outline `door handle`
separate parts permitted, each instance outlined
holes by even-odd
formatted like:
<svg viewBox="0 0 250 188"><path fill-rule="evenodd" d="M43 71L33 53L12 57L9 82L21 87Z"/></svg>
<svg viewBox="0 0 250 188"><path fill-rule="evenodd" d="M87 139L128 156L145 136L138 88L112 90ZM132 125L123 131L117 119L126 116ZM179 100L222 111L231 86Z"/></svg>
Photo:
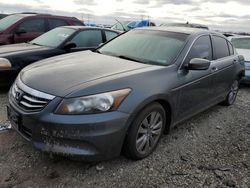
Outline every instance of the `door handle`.
<svg viewBox="0 0 250 188"><path fill-rule="evenodd" d="M217 67L213 67L212 66L211 71L214 72L218 71L218 68Z"/></svg>

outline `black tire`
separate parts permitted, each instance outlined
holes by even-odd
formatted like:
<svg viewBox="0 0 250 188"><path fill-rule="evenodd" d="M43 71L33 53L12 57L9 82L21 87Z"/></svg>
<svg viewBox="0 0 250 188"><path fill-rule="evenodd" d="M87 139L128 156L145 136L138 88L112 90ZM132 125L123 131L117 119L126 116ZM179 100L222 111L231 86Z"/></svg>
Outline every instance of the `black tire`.
<svg viewBox="0 0 250 188"><path fill-rule="evenodd" d="M166 122L166 113L163 107L158 103L152 103L141 111L134 120L129 128L127 136L125 140L123 151L126 156L131 159L137 160L142 159L148 156L154 151L157 146L160 139L164 131ZM143 148L143 144L145 145Z"/></svg>
<svg viewBox="0 0 250 188"><path fill-rule="evenodd" d="M237 96L239 89L239 81L237 80L235 80L231 86L230 90L226 97L226 98L222 103L222 105L227 106L233 105L237 97Z"/></svg>

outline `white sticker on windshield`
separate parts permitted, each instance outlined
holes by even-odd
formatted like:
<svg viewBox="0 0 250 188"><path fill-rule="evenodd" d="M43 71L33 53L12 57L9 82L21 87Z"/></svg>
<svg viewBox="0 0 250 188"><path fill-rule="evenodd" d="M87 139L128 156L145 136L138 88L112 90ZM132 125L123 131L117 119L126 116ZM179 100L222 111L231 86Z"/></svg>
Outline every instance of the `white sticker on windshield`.
<svg viewBox="0 0 250 188"><path fill-rule="evenodd" d="M69 35L70 34L60 33L59 32L58 36L63 38L67 38Z"/></svg>

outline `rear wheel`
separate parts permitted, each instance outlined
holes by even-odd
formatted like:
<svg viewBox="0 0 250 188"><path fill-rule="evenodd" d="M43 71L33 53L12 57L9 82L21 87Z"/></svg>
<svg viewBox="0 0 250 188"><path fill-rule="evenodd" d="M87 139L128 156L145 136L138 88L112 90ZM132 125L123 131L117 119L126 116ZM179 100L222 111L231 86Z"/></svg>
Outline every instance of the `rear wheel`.
<svg viewBox="0 0 250 188"><path fill-rule="evenodd" d="M124 146L124 153L127 157L138 160L146 157L152 153L158 144L159 140L162 135L165 128L166 120L166 116L164 108L159 104L157 103L153 103L140 112L130 127Z"/></svg>
<svg viewBox="0 0 250 188"><path fill-rule="evenodd" d="M228 106L232 105L233 103L234 105L235 100L236 100L239 89L239 81L237 80L235 80L232 85L228 94L225 100L222 104Z"/></svg>

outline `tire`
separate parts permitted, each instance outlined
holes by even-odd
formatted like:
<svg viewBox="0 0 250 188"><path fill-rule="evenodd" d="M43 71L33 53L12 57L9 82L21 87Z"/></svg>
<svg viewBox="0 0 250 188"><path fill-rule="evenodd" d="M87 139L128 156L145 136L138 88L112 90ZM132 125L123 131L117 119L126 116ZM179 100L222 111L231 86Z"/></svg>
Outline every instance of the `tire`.
<svg viewBox="0 0 250 188"><path fill-rule="evenodd" d="M226 98L222 103L223 105L228 106L233 105L237 97L237 96L239 89L239 81L237 80L235 80L231 86L229 93L228 93Z"/></svg>
<svg viewBox="0 0 250 188"><path fill-rule="evenodd" d="M125 155L129 158L135 160L143 159L144 158L148 156L154 151L157 146L160 139L164 131L166 122L166 114L164 108L158 103L152 103L152 104L143 109L137 116L133 122L132 123L128 131L127 137L126 137L123 150Z"/></svg>

